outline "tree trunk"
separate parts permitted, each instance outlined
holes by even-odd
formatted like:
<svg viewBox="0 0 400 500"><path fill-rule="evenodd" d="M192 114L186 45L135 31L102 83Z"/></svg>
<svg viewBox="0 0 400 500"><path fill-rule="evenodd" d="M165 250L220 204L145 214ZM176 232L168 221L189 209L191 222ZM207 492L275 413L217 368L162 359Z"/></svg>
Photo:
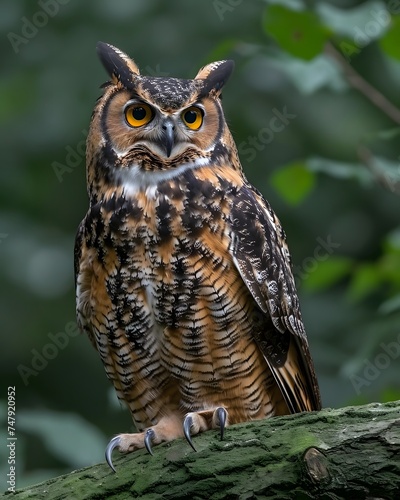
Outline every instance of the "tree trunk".
<svg viewBox="0 0 400 500"><path fill-rule="evenodd" d="M363 406L306 413L235 425L226 429L224 440L220 441L216 430L193 437L197 453L192 450L186 441L180 439L154 448L154 457L143 450L119 457L117 451L114 456L117 473L113 473L105 463L74 472L19 491L8 499L59 499L78 500L111 498L116 499L140 498L145 499L254 499L267 498L283 500L288 499L400 499L400 401L384 404L375 403Z"/></svg>

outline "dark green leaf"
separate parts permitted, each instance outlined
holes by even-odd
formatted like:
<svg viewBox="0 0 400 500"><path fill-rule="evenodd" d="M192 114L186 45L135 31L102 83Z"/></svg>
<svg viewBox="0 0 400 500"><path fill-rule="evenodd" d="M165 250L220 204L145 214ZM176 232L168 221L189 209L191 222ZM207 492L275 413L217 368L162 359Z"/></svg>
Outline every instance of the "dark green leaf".
<svg viewBox="0 0 400 500"><path fill-rule="evenodd" d="M266 33L276 40L282 49L300 58L309 60L315 57L322 51L325 44L330 35L330 30L320 24L318 17L313 13L309 11L294 11L284 6L275 4L268 6L265 12L263 24Z"/></svg>
<svg viewBox="0 0 400 500"><path fill-rule="evenodd" d="M393 16L391 25L389 31L380 39L380 44L384 52L395 59L400 60L400 18L397 16Z"/></svg>
<svg viewBox="0 0 400 500"><path fill-rule="evenodd" d="M307 169L302 163L292 163L281 168L273 173L270 179L271 184L286 202L292 205L297 205L310 193L314 186L315 182L315 175Z"/></svg>
<svg viewBox="0 0 400 500"><path fill-rule="evenodd" d="M354 274L348 290L348 295L350 299L355 300L360 300L365 297L379 286L382 282L382 276L377 266L370 263L366 263L359 266Z"/></svg>
<svg viewBox="0 0 400 500"><path fill-rule="evenodd" d="M335 284L348 275L352 267L353 263L352 259L340 256L327 256L327 260L319 260L315 259L315 269L306 275L303 281L304 288L313 292L327 288Z"/></svg>

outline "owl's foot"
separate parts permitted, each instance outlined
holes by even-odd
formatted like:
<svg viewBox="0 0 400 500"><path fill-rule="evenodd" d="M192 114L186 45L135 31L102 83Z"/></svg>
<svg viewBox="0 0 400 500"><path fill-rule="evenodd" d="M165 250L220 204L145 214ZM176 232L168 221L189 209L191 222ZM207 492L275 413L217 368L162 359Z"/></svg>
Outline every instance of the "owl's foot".
<svg viewBox="0 0 400 500"><path fill-rule="evenodd" d="M191 436L210 429L219 429L221 440L223 439L224 430L228 420L228 411L223 407L218 407L215 409L188 413L185 418L182 426L179 418L172 416L162 418L157 424L152 427L148 428L145 432L132 434L121 434L111 439L106 448L105 455L106 460L111 469L116 472L112 462L112 451L117 448L122 453L128 453L140 448L144 448L153 456L152 445L159 444L163 442L171 441L179 437L185 436L191 447L196 451Z"/></svg>
<svg viewBox="0 0 400 500"><path fill-rule="evenodd" d="M122 453L128 453L141 448L145 447L150 454L152 454L152 445L173 440L184 435L180 419L174 416L162 418L157 424L149 428L145 432L130 434L121 434L111 439L106 448L105 455L106 460L111 469L116 472L112 462L112 451L116 448Z"/></svg>
<svg viewBox="0 0 400 500"><path fill-rule="evenodd" d="M187 414L184 420L183 426L184 434L188 442L195 452L196 451L191 436L210 429L219 428L221 441L223 439L224 431L228 418L228 411L223 407L219 407L212 410L207 410L199 412L192 412Z"/></svg>

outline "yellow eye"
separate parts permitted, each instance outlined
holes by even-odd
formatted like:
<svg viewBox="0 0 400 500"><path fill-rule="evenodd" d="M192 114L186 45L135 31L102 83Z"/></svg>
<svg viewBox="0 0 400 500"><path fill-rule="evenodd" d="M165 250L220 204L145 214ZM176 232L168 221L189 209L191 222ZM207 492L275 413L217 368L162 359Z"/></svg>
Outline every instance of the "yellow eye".
<svg viewBox="0 0 400 500"><path fill-rule="evenodd" d="M185 124L189 129L194 130L198 130L201 126L203 122L203 117L204 113L203 112L200 108L193 106L185 110L182 114L182 118Z"/></svg>
<svg viewBox="0 0 400 500"><path fill-rule="evenodd" d="M136 103L127 106L124 111L126 122L132 127L140 127L145 125L150 122L154 115L152 108L148 105L144 103Z"/></svg>

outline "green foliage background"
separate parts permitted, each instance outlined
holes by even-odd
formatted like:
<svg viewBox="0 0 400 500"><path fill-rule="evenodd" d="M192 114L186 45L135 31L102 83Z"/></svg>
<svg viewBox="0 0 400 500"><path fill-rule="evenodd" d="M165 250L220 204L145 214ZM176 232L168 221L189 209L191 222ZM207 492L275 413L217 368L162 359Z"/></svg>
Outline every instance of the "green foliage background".
<svg viewBox="0 0 400 500"><path fill-rule="evenodd" d="M400 352L400 237L399 214L400 170L399 123L400 39L400 0L363 2L334 0L318 2L295 0L276 1L114 0L3 1L1 6L2 78L0 84L0 114L2 154L0 173L0 306L3 347L0 354L2 420L6 422L7 386L16 386L17 430L17 483L19 487L103 460L104 445L114 433L133 430L129 413L121 410L107 380L98 356L85 336L72 334L74 320L73 247L75 231L87 208L83 146L93 106L106 75L94 51L97 40L110 42L133 56L145 74L193 77L204 63L223 58L234 58L237 68L224 93L225 113L239 148L246 175L270 201L287 231L306 326L320 382L324 407L400 398L399 366ZM274 132L271 121L278 113L291 115L281 130ZM8 450L5 445L0 448L1 482L6 478ZM355 80L345 77L350 66L362 80L361 91ZM376 91L391 102L386 109ZM340 60L331 56L333 46ZM5 442L7 427L1 431Z"/></svg>

